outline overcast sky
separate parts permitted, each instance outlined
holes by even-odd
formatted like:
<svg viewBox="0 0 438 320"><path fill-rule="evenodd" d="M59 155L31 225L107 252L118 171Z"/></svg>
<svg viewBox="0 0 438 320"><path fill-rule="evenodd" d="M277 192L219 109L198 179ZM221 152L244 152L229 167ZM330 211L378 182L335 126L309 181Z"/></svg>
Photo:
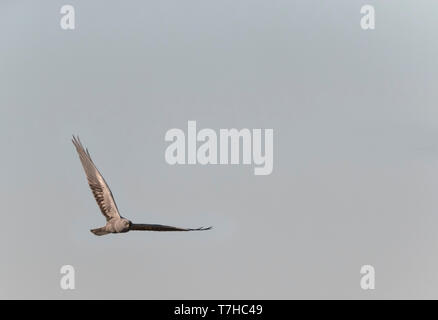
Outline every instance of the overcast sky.
<svg viewBox="0 0 438 320"><path fill-rule="evenodd" d="M436 76L438 72L437 2L433 0L362 1L340 0L111 1L24 1L2 0L0 4L0 167L1 227L0 298L145 298L150 299L233 298L438 298L438 94ZM271 175L255 176L251 165L171 166L165 162L165 132L173 127L187 130L187 120L196 120L198 128L272 128L274 132L274 167ZM214 225L212 231L187 233L133 233L96 237L88 230L105 224L88 186L80 163L70 139L72 134L79 134L111 188L122 215L138 223L157 223L191 227ZM366 3L376 6L376 30L365 31L360 28L360 7ZM60 7L71 3L76 9L76 30L67 31L60 29ZM359 287L361 265L372 264L376 271L376 290L364 291ZM60 290L60 267L69 264L76 269L76 290Z"/></svg>

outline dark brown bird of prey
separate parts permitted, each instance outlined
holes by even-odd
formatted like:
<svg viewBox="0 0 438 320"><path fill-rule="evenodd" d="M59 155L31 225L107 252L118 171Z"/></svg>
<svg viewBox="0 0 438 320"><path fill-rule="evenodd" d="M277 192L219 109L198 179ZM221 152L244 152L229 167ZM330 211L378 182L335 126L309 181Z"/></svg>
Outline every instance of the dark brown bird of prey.
<svg viewBox="0 0 438 320"><path fill-rule="evenodd" d="M93 162L87 149L84 149L81 142L78 137L73 136L72 142L76 148L90 187L98 205L107 222L105 226L100 228L89 230L95 235L100 236L112 233L125 233L132 230L135 231L200 231L212 229L210 227L202 227L194 229L188 228L182 228L157 224L134 224L129 220L121 216L119 212L111 191L104 179Z"/></svg>

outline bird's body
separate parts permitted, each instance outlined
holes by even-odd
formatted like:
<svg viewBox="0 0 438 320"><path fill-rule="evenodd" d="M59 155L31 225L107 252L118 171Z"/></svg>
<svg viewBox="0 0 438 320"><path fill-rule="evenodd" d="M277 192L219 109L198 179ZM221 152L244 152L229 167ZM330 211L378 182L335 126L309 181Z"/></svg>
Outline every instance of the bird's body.
<svg viewBox="0 0 438 320"><path fill-rule="evenodd" d="M130 231L130 227L132 224L130 221L124 218L118 218L114 219L108 220L105 226L101 228L93 229L90 231L96 235L102 235L110 233L125 233L129 231Z"/></svg>
<svg viewBox="0 0 438 320"><path fill-rule="evenodd" d="M116 204L110 189L106 183L103 177L95 166L87 149L84 149L79 139L73 136L72 142L76 148L90 187L98 205L107 222L105 226L100 228L89 230L95 235L100 236L112 233L125 233L132 230L135 231L199 231L212 229L211 227L205 228L203 227L194 229L174 227L170 226L155 224L135 224L120 215Z"/></svg>

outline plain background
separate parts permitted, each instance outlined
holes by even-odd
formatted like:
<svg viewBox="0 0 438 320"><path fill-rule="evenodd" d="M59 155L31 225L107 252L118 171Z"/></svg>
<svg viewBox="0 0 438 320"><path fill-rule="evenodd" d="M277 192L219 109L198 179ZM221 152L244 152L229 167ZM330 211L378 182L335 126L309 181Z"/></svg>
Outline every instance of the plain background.
<svg viewBox="0 0 438 320"><path fill-rule="evenodd" d="M0 298L145 298L149 299L230 298L364 298L438 298L438 119L436 75L438 71L438 3L434 0L361 1L337 0L109 1L28 1L2 0L0 6L0 194L1 198L0 251ZM188 120L196 120L199 128L274 128L274 170L270 176L253 176L253 166L170 166L164 161L165 133L170 128L186 128ZM96 237L88 231L105 223L88 187L81 165L69 138L78 133L109 184L122 214L134 221L192 227L214 225L213 231L198 233L133 233ZM366 3L376 6L376 30L364 32L360 27L360 7ZM76 270L76 291L64 291L59 287L61 265L72 264ZM60 7L68 3L76 8L76 31L65 31L60 28ZM370 264L376 268L376 291L363 291L360 287L360 266Z"/></svg>

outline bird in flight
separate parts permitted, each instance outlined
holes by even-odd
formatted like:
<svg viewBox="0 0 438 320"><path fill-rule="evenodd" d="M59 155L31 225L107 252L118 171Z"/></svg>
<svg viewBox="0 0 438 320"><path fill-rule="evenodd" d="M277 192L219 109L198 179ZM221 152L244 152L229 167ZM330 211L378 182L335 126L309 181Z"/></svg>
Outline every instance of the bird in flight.
<svg viewBox="0 0 438 320"><path fill-rule="evenodd" d="M107 222L105 226L100 228L90 230L94 235L101 236L111 233L125 233L129 231L201 231L210 229L213 227L202 227L193 229L189 228L182 228L157 224L134 224L129 220L121 216L119 212L111 191L109 187L93 162L87 149L83 147L79 137L73 136L72 141L77 151L88 181L88 183L99 207Z"/></svg>

